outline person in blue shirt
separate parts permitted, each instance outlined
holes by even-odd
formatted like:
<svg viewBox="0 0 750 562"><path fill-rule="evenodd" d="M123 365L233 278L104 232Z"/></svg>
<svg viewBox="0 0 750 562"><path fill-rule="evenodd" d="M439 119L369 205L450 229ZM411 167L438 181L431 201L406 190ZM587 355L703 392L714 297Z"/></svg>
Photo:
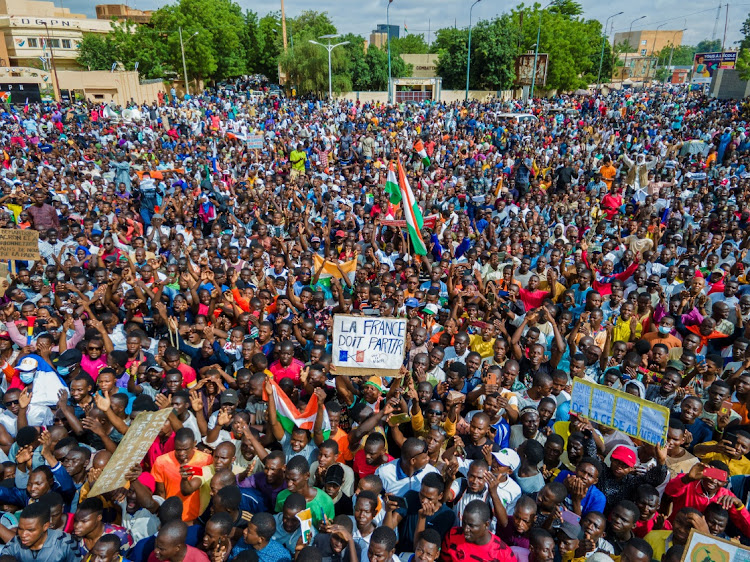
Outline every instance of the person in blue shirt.
<svg viewBox="0 0 750 562"><path fill-rule="evenodd" d="M291 561L291 557L288 551L279 543L271 539L276 531L276 521L272 514L263 512L254 515L252 521L248 523L241 540L232 549L230 559L236 557L240 552L253 548L257 553L259 562L274 562Z"/></svg>
<svg viewBox="0 0 750 562"><path fill-rule="evenodd" d="M601 465L598 460L592 457L584 457L577 463L575 473L567 470L561 471L554 481L564 483L568 491L568 495L564 501L564 506L578 515L583 516L592 511L604 512L606 504L606 496L596 487L601 471Z"/></svg>

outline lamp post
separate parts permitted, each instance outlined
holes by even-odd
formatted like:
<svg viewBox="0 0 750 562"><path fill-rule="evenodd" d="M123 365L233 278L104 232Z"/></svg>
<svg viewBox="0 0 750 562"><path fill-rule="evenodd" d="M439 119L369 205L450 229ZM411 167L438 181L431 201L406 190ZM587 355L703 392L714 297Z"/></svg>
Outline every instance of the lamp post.
<svg viewBox="0 0 750 562"><path fill-rule="evenodd" d="M657 26L652 46L652 56L656 59L655 54L655 46L658 33L659 29L666 25L665 23L658 26ZM656 74L656 63L658 59L654 62L654 77ZM649 70L646 74L647 79L648 78L650 74L650 68Z"/></svg>
<svg viewBox="0 0 750 562"><path fill-rule="evenodd" d="M190 95L188 78L185 55L184 43L189 41L193 38L198 35L199 32L197 31L187 39L187 41L183 42L182 27L179 27L178 31L179 35L183 68L186 94Z"/></svg>
<svg viewBox="0 0 750 562"><path fill-rule="evenodd" d="M335 44L331 44L331 39L338 37L340 36L337 34L329 34L318 37L321 39L328 39L327 45L313 40L309 40L310 43L324 47L328 52L328 71L329 93L329 101L332 100L332 77L331 54L334 48L348 44L350 41L346 41Z"/></svg>
<svg viewBox="0 0 750 562"><path fill-rule="evenodd" d="M628 44L629 46L630 35L632 32L632 28L634 23L647 17L648 16L644 15L637 18L635 19L631 22L628 34ZM624 75L628 57L628 51L626 51L626 54L623 66L622 74L621 75L621 79L624 80Z"/></svg>
<svg viewBox="0 0 750 562"><path fill-rule="evenodd" d="M388 67L388 104L392 103L391 86L392 77L391 76L391 62L390 33L390 27L389 12L390 6L393 0L388 0L386 12L387 28L387 45Z"/></svg>
<svg viewBox="0 0 750 562"><path fill-rule="evenodd" d="M530 93L530 98L533 102L534 97L535 82L537 71L538 56L540 41L540 37L542 18L542 12L548 7L555 2L550 2L539 11L539 17L537 35L536 43L535 47L533 68L532 79L532 83Z"/></svg>
<svg viewBox="0 0 750 562"><path fill-rule="evenodd" d="M467 64L466 79L465 98L465 102L468 102L469 81L470 75L471 48L472 15L473 7L482 0L475 0L471 6L470 11L468 41Z"/></svg>
<svg viewBox="0 0 750 562"><path fill-rule="evenodd" d="M53 46L51 42L49 28L47 23L42 20L42 23L46 29L46 33L47 43L50 49L51 65L53 75L55 96L57 101L61 101L61 96L59 86L58 76L57 76L55 59Z"/></svg>
<svg viewBox="0 0 750 562"><path fill-rule="evenodd" d="M676 31L673 36L670 54L668 66L669 69L671 69L673 53L674 51L674 41L677 33L683 32L687 30L687 28L684 28L684 29Z"/></svg>
<svg viewBox="0 0 750 562"><path fill-rule="evenodd" d="M597 80L597 90L600 90L601 75L603 63L603 57L607 34L607 29L610 20L619 15L625 13L621 11L608 17L606 20L604 28L603 27L602 42L600 60L598 75Z"/></svg>

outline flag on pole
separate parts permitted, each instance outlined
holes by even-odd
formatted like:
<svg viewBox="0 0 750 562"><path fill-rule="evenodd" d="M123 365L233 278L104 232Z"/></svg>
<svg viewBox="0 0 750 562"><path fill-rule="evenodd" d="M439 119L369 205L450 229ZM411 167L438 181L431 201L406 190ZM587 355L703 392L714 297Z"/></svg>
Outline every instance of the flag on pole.
<svg viewBox="0 0 750 562"><path fill-rule="evenodd" d="M385 192L389 195L389 201L392 205L396 205L401 201L402 197L401 191L399 187L399 182L394 167L393 160L389 164L389 165L385 188Z"/></svg>
<svg viewBox="0 0 750 562"><path fill-rule="evenodd" d="M414 151L417 152L421 159L423 164L425 167L429 166L431 161L427 154L423 143L421 139L418 139L413 146Z"/></svg>
<svg viewBox="0 0 750 562"><path fill-rule="evenodd" d="M426 255L426 247L421 234L421 230L423 226L423 218L421 210L417 203L413 192L409 184L403 167L399 158L398 163L398 179L408 231L415 253L419 255Z"/></svg>
<svg viewBox="0 0 750 562"><path fill-rule="evenodd" d="M289 398L273 379L268 378L272 385L272 397L268 397L264 388L263 395L264 400L268 400L272 398L276 407L278 421L283 427L288 434L296 427L312 431L317 414L318 404L318 398L313 394L304 411L300 412ZM329 437L331 428L329 418L326 410L324 408L323 412L324 418L322 428L325 439Z"/></svg>
<svg viewBox="0 0 750 562"><path fill-rule="evenodd" d="M408 31L407 25L405 20L404 22L404 28L405 34L406 34L410 33Z"/></svg>

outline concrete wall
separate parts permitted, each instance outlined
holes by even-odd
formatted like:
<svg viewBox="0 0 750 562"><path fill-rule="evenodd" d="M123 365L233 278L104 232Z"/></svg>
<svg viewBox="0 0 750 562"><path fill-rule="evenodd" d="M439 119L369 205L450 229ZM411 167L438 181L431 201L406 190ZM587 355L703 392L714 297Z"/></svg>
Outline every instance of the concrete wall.
<svg viewBox="0 0 750 562"><path fill-rule="evenodd" d="M94 71L87 72L65 71L58 71L58 77L61 89L82 90L87 98L93 101L109 103L113 101L117 104L123 106L132 100L137 103L157 101L158 91L167 92L167 89L162 82L146 84L140 84L137 72L132 71L122 72Z"/></svg>
<svg viewBox="0 0 750 562"><path fill-rule="evenodd" d="M411 76L413 77L428 78L433 78L437 76L437 68L438 54L402 54L401 57L406 64L410 64L413 68Z"/></svg>
<svg viewBox="0 0 750 562"><path fill-rule="evenodd" d="M714 73L709 90L709 96L723 100L730 99L742 99L750 96L750 82L741 79L737 70L723 69L719 69Z"/></svg>

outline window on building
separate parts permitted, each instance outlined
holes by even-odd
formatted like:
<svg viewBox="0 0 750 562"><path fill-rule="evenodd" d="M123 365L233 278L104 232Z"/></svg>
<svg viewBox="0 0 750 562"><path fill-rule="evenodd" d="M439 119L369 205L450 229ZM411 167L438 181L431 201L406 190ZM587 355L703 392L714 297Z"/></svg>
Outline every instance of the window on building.
<svg viewBox="0 0 750 562"><path fill-rule="evenodd" d="M71 41L67 39L63 39L62 42L62 47L65 49L70 49L71 47Z"/></svg>
<svg viewBox="0 0 750 562"><path fill-rule="evenodd" d="M641 40L641 45L647 45L647 40Z"/></svg>
<svg viewBox="0 0 750 562"><path fill-rule="evenodd" d="M28 38L28 46L31 48L37 48L38 46L38 42L37 38Z"/></svg>
<svg viewBox="0 0 750 562"><path fill-rule="evenodd" d="M49 41L52 48L60 48L60 41L59 39L51 38Z"/></svg>
<svg viewBox="0 0 750 562"><path fill-rule="evenodd" d="M641 56L645 56L647 52L647 50L642 48L640 52Z"/></svg>

